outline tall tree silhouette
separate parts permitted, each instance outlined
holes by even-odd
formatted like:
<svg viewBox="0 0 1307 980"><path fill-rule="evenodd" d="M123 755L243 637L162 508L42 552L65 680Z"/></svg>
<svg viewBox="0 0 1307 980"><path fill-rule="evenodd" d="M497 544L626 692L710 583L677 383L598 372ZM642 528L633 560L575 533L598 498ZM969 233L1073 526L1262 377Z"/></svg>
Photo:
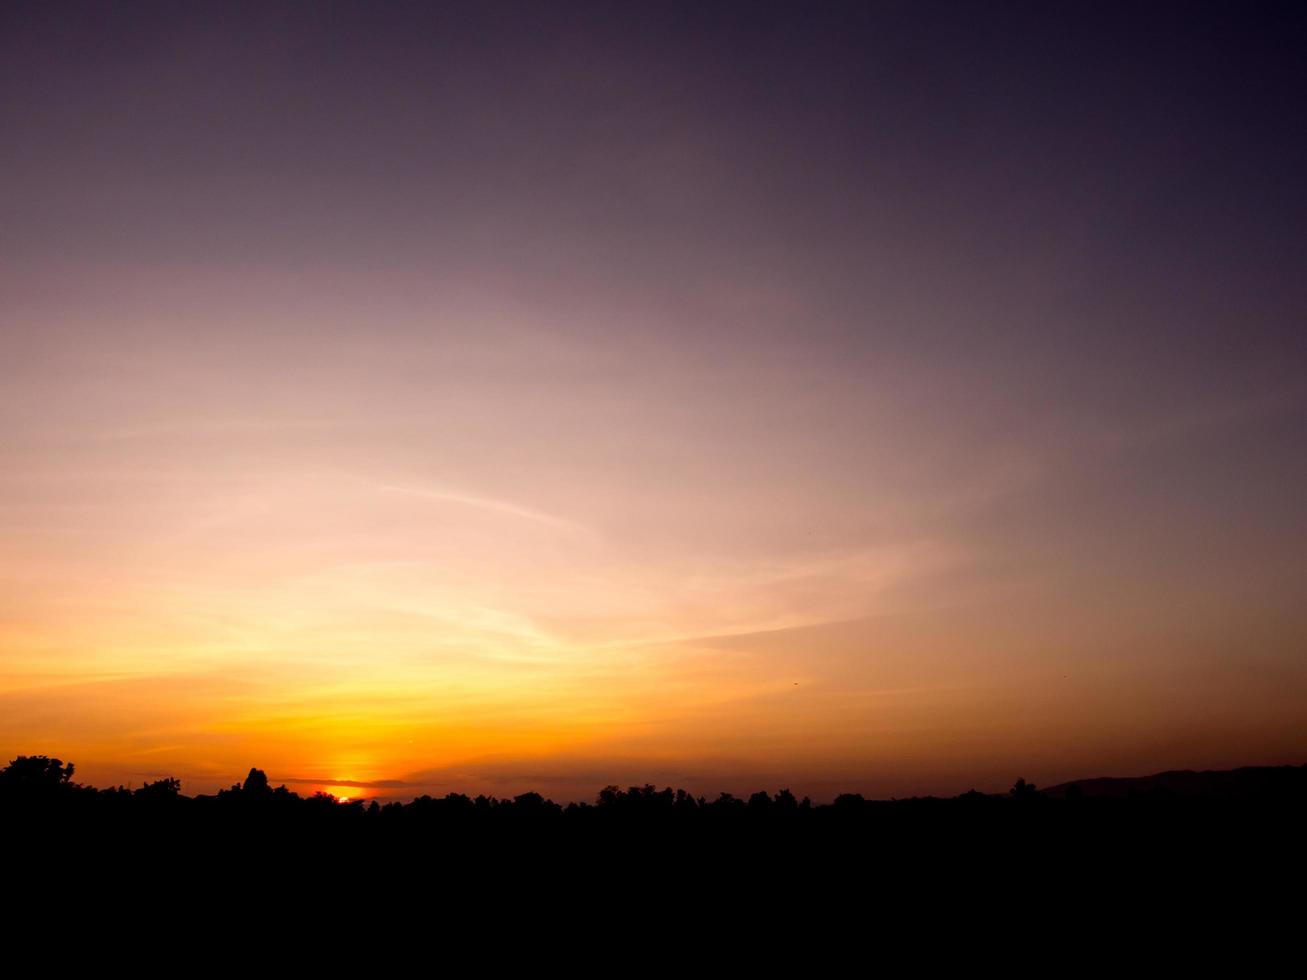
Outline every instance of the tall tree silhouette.
<svg viewBox="0 0 1307 980"><path fill-rule="evenodd" d="M60 759L43 756L17 756L0 774L0 788L8 792L25 794L57 791L70 785L74 769L73 763L63 764Z"/></svg>

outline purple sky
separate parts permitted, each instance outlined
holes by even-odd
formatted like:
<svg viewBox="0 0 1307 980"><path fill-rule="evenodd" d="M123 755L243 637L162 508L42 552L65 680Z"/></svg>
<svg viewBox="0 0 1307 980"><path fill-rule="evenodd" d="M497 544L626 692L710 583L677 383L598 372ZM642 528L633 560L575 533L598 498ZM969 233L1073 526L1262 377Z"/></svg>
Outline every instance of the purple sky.
<svg viewBox="0 0 1307 980"><path fill-rule="evenodd" d="M587 795L608 781L679 780L705 792L779 781L828 797L843 789L901 795L1177 767L1303 761L1307 745L1307 268L1307 13L1294 4L9 4L0 7L0 749L57 754L106 782L172 773L205 790L263 764L274 778Z"/></svg>

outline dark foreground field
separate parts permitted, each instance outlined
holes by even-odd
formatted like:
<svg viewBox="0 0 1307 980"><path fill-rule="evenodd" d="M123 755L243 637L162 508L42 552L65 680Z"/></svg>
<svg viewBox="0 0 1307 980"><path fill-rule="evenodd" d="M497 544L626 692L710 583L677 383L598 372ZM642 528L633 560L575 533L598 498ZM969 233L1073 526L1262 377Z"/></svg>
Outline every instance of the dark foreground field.
<svg viewBox="0 0 1307 980"><path fill-rule="evenodd" d="M1164 774L1137 780L1092 780L1041 791L1019 780L1007 794L873 801L850 795L818 806L784 792L710 800L652 786L603 789L592 803L560 806L531 793L504 800L453 794L384 805L296 795L253 769L243 783L212 796L183 797L172 779L135 789L82 787L67 764L42 757L18 758L0 773L5 929L11 939L100 958L127 943L163 959L166 968L220 954L298 970L310 959L322 968L367 969L421 955L428 961L497 965L583 962L593 968L814 972L836 969L922 969L979 960L1013 970L1214 969L1261 973L1297 946L1302 921L1307 766Z"/></svg>
<svg viewBox="0 0 1307 980"><path fill-rule="evenodd" d="M834 968L868 944L885 962L942 963L1007 955L1069 957L1078 968L1113 969L1126 962L1176 970L1182 964L1266 969L1301 933L1307 819L1307 766L1164 774L1137 780L1092 780L1041 791L1019 780L1007 794L874 801L848 795L818 806L784 791L710 800L654 786L603 789L592 803L561 806L532 793L505 800L451 794L386 805L299 796L253 770L242 784L212 796L183 797L172 779L134 789L79 786L70 765L42 757L18 758L0 773L0 828L4 843L3 884L9 934L55 934L98 955L123 937L166 938L188 949L234 935L330 944L325 963L339 963L338 943L368 962L372 943L430 941L490 961L586 956L615 949L642 970L666 956L713 950L695 966L739 969L744 961L795 971ZM293 966L303 959L295 946L282 953Z"/></svg>

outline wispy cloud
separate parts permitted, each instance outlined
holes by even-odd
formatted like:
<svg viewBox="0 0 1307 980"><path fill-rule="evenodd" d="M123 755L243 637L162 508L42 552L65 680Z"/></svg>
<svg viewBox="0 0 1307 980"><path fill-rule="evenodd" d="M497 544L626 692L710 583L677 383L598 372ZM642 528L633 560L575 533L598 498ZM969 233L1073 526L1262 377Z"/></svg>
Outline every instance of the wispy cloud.
<svg viewBox="0 0 1307 980"><path fill-rule="evenodd" d="M551 527L576 531L588 531L584 526L570 520L495 498L470 495L441 489L422 488L392 484L378 484L375 488L384 493L401 494L440 503L449 503L484 510Z"/></svg>

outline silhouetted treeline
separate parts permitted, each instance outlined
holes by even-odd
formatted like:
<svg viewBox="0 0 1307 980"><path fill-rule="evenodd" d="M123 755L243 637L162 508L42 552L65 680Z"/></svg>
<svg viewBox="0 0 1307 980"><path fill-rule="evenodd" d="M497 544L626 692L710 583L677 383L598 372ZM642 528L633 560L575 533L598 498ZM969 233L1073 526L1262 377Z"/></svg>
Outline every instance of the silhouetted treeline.
<svg viewBox="0 0 1307 980"><path fill-rule="evenodd" d="M451 793L438 797L423 795L409 802L341 801L328 794L301 795L284 786L272 787L264 771L252 767L244 781L211 795L184 796L178 778L163 778L136 788L98 788L74 782L75 765L43 756L19 756L0 771L0 811L6 818L70 819L185 823L198 820L386 830L450 825L462 828L589 830L627 825L675 831L758 828L801 832L903 823L932 824L942 820L960 825L1001 822L1029 825L1090 816L1103 822L1160 813L1173 816L1246 810L1288 813L1307 809L1307 766L1259 767L1216 773L1171 773L1131 780L1086 780L1043 791L1019 778L1006 794L965 793L951 798L924 797L896 800L868 800L857 794L842 794L829 804L815 804L784 789L774 793L759 791L743 799L724 792L714 798L652 785L602 788L592 803L558 804L532 791L507 799Z"/></svg>
<svg viewBox="0 0 1307 980"><path fill-rule="evenodd" d="M73 764L39 756L16 758L0 772L0 822L11 889L35 911L84 900L97 914L131 894L174 917L194 917L202 907L227 915L257 907L277 918L308 902L349 918L358 914L358 895L381 896L411 914L439 906L462 921L494 922L509 907L522 919L568 920L579 907L609 923L631 922L632 908L712 929L731 921L757 939L804 916L849 937L862 934L871 908L880 916L973 922L980 913L1000 920L1013 909L1051 929L1077 906L1083 915L1131 916L1150 923L1161 902L1196 919L1236 905L1261 919L1282 914L1269 881L1296 880L1304 866L1307 766L1246 771L1238 780L1207 780L1224 791L1183 794L1161 784L1104 796L1070 785L1048 794L1019 779L1008 793L879 801L848 793L821 805L786 790L710 798L652 785L601 790L592 802L560 805L532 792L505 799L454 793L386 803L297 794L253 768L243 782L212 795L184 796L177 779L161 778L135 789L80 785Z"/></svg>

